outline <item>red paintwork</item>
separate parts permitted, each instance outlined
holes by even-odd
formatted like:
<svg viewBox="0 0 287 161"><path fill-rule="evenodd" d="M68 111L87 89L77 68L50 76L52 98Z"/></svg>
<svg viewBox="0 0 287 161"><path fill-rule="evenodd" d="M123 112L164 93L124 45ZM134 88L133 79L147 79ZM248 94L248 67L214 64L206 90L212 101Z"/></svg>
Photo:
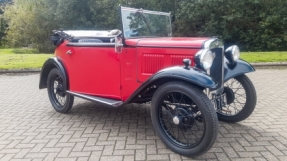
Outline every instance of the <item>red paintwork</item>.
<svg viewBox="0 0 287 161"><path fill-rule="evenodd" d="M80 93L100 96L118 99L121 99L120 80L120 65L119 54L115 53L113 47L76 47L66 46L66 42L56 49L56 55L61 58L67 70L69 81L70 89L72 92L76 92ZM71 55L67 55L66 52L69 50L73 51Z"/></svg>
<svg viewBox="0 0 287 161"><path fill-rule="evenodd" d="M165 37L161 38L151 38L133 39L129 39L125 41L126 45L132 46L143 47L172 47L193 48L201 48L204 41L208 40L209 38L204 37L200 38L194 38L176 37Z"/></svg>
<svg viewBox="0 0 287 161"><path fill-rule="evenodd" d="M114 47L77 47L67 46L68 41L66 41L56 49L56 56L60 58L64 64L69 78L69 87L70 91L80 93L116 99L124 101L128 99L136 90L136 89L152 75L156 72L164 68L177 65L182 65L182 61L184 58L188 58L192 60L195 54L202 46L202 44L209 38L145 38L141 39L129 39L124 41L127 47L123 47L122 53L115 53ZM71 55L65 54L69 50L73 51Z"/></svg>

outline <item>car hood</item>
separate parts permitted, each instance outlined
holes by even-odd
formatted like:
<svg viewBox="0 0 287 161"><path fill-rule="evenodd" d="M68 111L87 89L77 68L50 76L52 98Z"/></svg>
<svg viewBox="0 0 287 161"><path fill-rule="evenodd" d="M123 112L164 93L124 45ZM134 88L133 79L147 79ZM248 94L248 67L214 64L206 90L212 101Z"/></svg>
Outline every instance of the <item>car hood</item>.
<svg viewBox="0 0 287 161"><path fill-rule="evenodd" d="M141 38L127 39L126 38L125 43L127 46L142 47L165 47L174 48L172 47L181 48L202 48L205 41L212 39L210 38L205 37L195 38L190 38L180 37L172 38L169 37L165 38Z"/></svg>

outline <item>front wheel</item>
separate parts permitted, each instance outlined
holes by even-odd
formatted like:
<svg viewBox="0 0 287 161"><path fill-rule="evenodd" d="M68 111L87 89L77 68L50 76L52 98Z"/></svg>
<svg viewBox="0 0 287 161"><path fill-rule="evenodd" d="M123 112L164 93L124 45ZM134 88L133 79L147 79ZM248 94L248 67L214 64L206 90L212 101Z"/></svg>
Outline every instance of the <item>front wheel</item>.
<svg viewBox="0 0 287 161"><path fill-rule="evenodd" d="M254 110L256 105L257 98L255 89L252 83L249 78L245 75L240 75L238 76L230 79L224 83L224 92L226 95L227 101L227 105L218 110L218 119L222 121L229 122L238 122L243 120L249 117Z"/></svg>
<svg viewBox="0 0 287 161"><path fill-rule="evenodd" d="M156 132L165 145L174 152L187 157L194 157L202 154L208 151L212 146L216 140L218 129L218 122L216 113L210 101L205 94L201 90L194 86L186 84L182 82L170 82L161 86L155 93L152 99L151 108L151 114L152 122Z"/></svg>
<svg viewBox="0 0 287 161"><path fill-rule="evenodd" d="M52 105L57 112L63 113L67 113L71 110L74 100L74 96L67 94L64 88L65 87L67 82L64 81L62 73L56 68L55 68L51 70L48 76L47 87L47 89L50 101Z"/></svg>

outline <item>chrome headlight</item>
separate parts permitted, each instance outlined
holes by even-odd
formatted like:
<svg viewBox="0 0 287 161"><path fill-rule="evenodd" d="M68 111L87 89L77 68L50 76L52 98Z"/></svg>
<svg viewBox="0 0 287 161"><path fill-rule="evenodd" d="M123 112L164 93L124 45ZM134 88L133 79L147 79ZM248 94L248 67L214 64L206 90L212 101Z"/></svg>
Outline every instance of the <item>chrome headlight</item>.
<svg viewBox="0 0 287 161"><path fill-rule="evenodd" d="M209 70L211 68L214 58L214 53L212 53L212 51L208 49L204 49L199 51L198 51L195 56L196 60L197 61L195 61L197 65L200 65L200 67L206 70Z"/></svg>
<svg viewBox="0 0 287 161"><path fill-rule="evenodd" d="M239 59L240 55L240 51L238 46L236 45L232 45L234 46L231 46L225 50L225 56L229 61L231 64L235 63L235 61L237 61Z"/></svg>

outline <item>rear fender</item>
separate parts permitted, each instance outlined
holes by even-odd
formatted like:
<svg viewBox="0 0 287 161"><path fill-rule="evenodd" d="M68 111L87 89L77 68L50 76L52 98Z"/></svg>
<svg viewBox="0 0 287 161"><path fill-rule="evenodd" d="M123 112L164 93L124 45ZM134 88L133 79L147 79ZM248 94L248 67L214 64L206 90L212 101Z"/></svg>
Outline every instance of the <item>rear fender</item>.
<svg viewBox="0 0 287 161"><path fill-rule="evenodd" d="M245 74L246 73L253 72L255 71L254 67L247 62L243 60L239 60L233 65L229 64L227 59L226 61L225 59L224 68L224 81L226 81L239 75Z"/></svg>
<svg viewBox="0 0 287 161"><path fill-rule="evenodd" d="M58 68L61 73L62 73L63 77L64 80L62 81L66 82L67 86L64 87L66 92L67 89L68 91L68 81L66 71L63 64L62 63L57 57L53 57L55 58L49 58L44 64L42 68L40 76L39 89L42 89L47 88L47 81L49 72L54 68Z"/></svg>
<svg viewBox="0 0 287 161"><path fill-rule="evenodd" d="M172 67L166 68L160 71L155 74L145 82L127 99L125 103L137 102L136 101L137 99L142 97L145 93L151 92L151 89L156 88L157 88L163 84L168 82L171 81L181 81L195 85L202 89L208 88L212 89L216 89L217 85L217 82L212 78L204 72L196 68L189 68L187 69L183 67Z"/></svg>

